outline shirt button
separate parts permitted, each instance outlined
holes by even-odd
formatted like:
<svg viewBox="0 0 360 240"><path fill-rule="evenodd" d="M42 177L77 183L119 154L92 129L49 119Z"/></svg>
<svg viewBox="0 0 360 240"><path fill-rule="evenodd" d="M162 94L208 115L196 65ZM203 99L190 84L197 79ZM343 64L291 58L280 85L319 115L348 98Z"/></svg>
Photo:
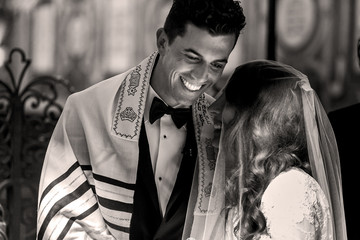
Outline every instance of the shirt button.
<svg viewBox="0 0 360 240"><path fill-rule="evenodd" d="M165 135L163 135L163 138L166 139L168 137Z"/></svg>
<svg viewBox="0 0 360 240"><path fill-rule="evenodd" d="M157 178L160 180L158 181L162 181L162 177Z"/></svg>

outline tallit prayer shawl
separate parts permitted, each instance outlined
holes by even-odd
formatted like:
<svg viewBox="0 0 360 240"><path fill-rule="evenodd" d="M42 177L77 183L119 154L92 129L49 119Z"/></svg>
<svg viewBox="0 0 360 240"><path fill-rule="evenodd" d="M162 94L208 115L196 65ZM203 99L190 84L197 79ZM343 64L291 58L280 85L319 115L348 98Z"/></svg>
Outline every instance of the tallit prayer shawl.
<svg viewBox="0 0 360 240"><path fill-rule="evenodd" d="M85 90L69 96L49 144L43 166L39 189L37 239L129 239L129 231L133 208L133 199L135 187L139 154L138 143L141 126L150 79L157 53L155 52L137 66L124 73L103 81ZM207 107L213 99L204 93L193 106L193 118L198 146L198 153L196 179L198 192L196 205L187 211L205 214L208 201L216 158L212 145L213 129Z"/></svg>

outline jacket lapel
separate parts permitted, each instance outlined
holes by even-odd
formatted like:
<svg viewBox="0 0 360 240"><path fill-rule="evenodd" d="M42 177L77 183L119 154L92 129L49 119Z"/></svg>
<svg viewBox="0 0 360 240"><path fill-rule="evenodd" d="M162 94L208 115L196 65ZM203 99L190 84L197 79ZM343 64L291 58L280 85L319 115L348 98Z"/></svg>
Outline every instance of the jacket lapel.
<svg viewBox="0 0 360 240"><path fill-rule="evenodd" d="M152 166L151 163L150 155L149 146L146 133L145 126L146 125L142 124L140 137L139 144L140 153L139 157L138 174L138 179L140 176L141 182L142 180L145 187L146 185L146 189L148 193L156 211L157 212L161 215L160 213L160 209L156 186L155 179ZM144 199L144 201L149 201L145 199Z"/></svg>

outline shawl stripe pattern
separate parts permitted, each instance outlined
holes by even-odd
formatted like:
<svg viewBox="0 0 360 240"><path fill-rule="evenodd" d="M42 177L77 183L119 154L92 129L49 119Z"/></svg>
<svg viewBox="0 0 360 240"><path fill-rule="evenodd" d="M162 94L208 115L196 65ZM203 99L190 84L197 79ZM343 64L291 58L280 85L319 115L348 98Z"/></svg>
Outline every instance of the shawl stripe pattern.
<svg viewBox="0 0 360 240"><path fill-rule="evenodd" d="M60 182L65 179L79 166L78 162L76 162L63 174L51 183L44 191L41 197L40 203L41 201L42 203L43 198L47 195L54 186Z"/></svg>
<svg viewBox="0 0 360 240"><path fill-rule="evenodd" d="M60 239L64 239L66 235L70 229L72 225L75 221L76 219L81 220L88 216L98 208L98 204L96 202L93 206L82 214L77 217L72 217L68 222L61 233L58 238L60 240Z"/></svg>
<svg viewBox="0 0 360 240"><path fill-rule="evenodd" d="M101 196L102 192L100 187L98 190L99 194L95 198L94 185L90 182L95 181L98 186L107 185L107 188L114 188L119 187L133 191L136 185L126 183L96 174L91 173L91 167L85 165L81 167L77 161L63 174L50 183L41 196L39 217L38 222L41 223L38 233L38 239L64 239L67 235L71 231L72 227L77 228L74 224L77 220L82 220L89 217L96 211L99 211L99 204L104 213L109 212L108 216L104 215L103 221L108 225L106 226L116 232L122 232L129 235L130 229L129 224L122 224L120 226L118 221L114 221L110 216L121 216L122 212L127 214L124 218L126 223L126 216L132 213L133 204L131 203L118 201ZM104 231L105 225L103 227L99 233ZM75 190L69 192L66 188ZM94 220L90 217L89 222ZM94 233L87 233L90 235L94 235ZM118 211L118 215L113 213ZM66 195L62 195L66 192Z"/></svg>
<svg viewBox="0 0 360 240"><path fill-rule="evenodd" d="M89 182L84 181L72 192L68 194L60 199L54 204L46 215L45 219L43 221L38 234L38 238L42 240L45 231L51 220L59 211L59 210L63 208L70 203L78 199L88 191L92 189L90 187L88 183ZM49 194L51 191L53 189L49 189ZM53 181L52 185L56 186ZM80 169L78 168L77 168L73 170ZM55 199L56 195L54 195ZM62 177L64 176L63 174Z"/></svg>
<svg viewBox="0 0 360 240"><path fill-rule="evenodd" d="M117 230L123 232L130 233L130 227L125 227L119 226L105 220L106 224L108 224L109 227L115 230Z"/></svg>
<svg viewBox="0 0 360 240"><path fill-rule="evenodd" d="M135 184L131 184L127 183L117 180L113 179L103 176L93 173L93 175L94 179L100 181L116 186L135 191Z"/></svg>
<svg viewBox="0 0 360 240"><path fill-rule="evenodd" d="M130 213L132 212L132 208L133 204L124 203L117 201L116 201L109 199L103 198L99 196L98 197L99 204L106 208L113 210L120 211L122 211Z"/></svg>

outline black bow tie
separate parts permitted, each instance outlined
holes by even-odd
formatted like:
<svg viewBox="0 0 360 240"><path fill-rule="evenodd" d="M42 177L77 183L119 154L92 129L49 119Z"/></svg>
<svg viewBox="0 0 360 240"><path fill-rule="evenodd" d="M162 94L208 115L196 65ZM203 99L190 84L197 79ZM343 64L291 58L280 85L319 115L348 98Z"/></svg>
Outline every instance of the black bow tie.
<svg viewBox="0 0 360 240"><path fill-rule="evenodd" d="M150 123L153 124L156 120L160 118L165 114L171 115L172 119L174 123L177 127L178 129L182 127L190 118L191 120L191 108L173 108L169 106L166 106L166 105L163 101L156 97L154 97L150 110L149 119Z"/></svg>

